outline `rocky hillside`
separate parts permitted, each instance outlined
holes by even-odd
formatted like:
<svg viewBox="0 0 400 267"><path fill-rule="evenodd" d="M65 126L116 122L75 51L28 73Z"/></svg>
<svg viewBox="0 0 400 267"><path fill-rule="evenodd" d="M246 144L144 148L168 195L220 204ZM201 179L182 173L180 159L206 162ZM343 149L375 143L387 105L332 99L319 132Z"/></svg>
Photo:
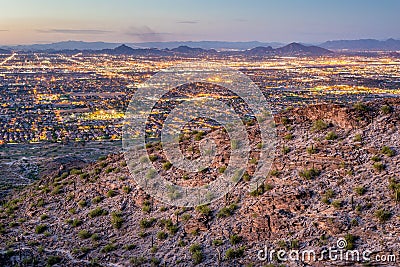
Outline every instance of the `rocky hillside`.
<svg viewBox="0 0 400 267"><path fill-rule="evenodd" d="M131 177L122 155L111 155L80 170L73 170L54 177L46 177L7 199L0 209L0 266L13 266L19 263L29 266L33 264L39 265L80 266L94 265L109 266L139 266L143 265L180 266L275 266L321 266L366 265L362 263L323 260L281 261L274 257L269 261L262 261L257 258L258 251L266 245L276 250L283 249L315 250L317 254L327 247L335 247L339 238L344 238L347 242L346 250L370 250L377 254L394 253L400 262L400 176L400 100L393 99L380 102L357 104L353 106L321 105L289 110L276 116L275 120L278 137L277 155L270 173L266 174L265 182L256 191L248 192L248 182L251 176L245 175L236 188L224 198L207 206L192 208L176 208L156 201L139 188ZM395 262L386 266L396 266Z"/></svg>

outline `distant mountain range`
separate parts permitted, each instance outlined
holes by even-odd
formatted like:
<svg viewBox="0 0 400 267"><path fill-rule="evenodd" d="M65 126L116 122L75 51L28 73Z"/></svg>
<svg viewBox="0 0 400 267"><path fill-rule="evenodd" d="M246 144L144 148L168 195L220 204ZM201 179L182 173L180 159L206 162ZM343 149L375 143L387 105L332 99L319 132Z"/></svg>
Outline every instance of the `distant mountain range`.
<svg viewBox="0 0 400 267"><path fill-rule="evenodd" d="M173 49L181 46L185 46L193 48L212 49L219 51L242 51L260 47L270 47L275 49L284 46L284 43L274 42L260 42L256 41L242 42L210 41L186 41L178 42L153 42L131 43L124 43L131 48L146 49L155 48L160 50L167 49ZM340 40L328 41L321 44L315 44L319 47L331 50L365 51L400 51L400 40L396 40L392 38L384 41L373 39L345 40ZM94 50L113 49L123 44L121 43L95 42L71 41L65 41L56 43L44 44L21 45L13 46L0 46L1 49L17 51L24 51L75 50Z"/></svg>
<svg viewBox="0 0 400 267"><path fill-rule="evenodd" d="M319 46L327 49L336 50L364 51L400 51L400 40L391 39L383 41L372 39L348 40L328 41L319 45Z"/></svg>
<svg viewBox="0 0 400 267"><path fill-rule="evenodd" d="M144 48L135 49L123 44L113 49L107 49L92 51L81 51L84 53L95 53L117 55L121 55L150 56L150 55L157 56L167 56L171 55L188 56L211 55L223 55L227 56L231 55L240 56L271 56L275 55L292 56L297 56L301 55L308 56L319 56L332 54L332 51L316 46L307 46L297 43L291 43L291 44L275 49L270 46L265 47L261 46L246 50L236 51L217 51L213 49L194 48L187 46L181 46L172 49ZM76 52L75 50L71 52Z"/></svg>
<svg viewBox="0 0 400 267"><path fill-rule="evenodd" d="M0 54L11 54L11 51L9 50L4 49L0 49Z"/></svg>
<svg viewBox="0 0 400 267"><path fill-rule="evenodd" d="M255 41L245 42L236 42L214 41L200 41L196 42L190 41L186 41L182 42L153 42L131 43L125 43L127 46L135 48L147 48L172 49L181 46L186 46L194 48L213 49L221 51L226 50L244 50L253 48L259 46L270 46L275 48L285 45L282 43L274 42L268 43ZM14 46L0 46L2 48L19 51L34 51L57 50L92 50L111 49L123 44L121 43L93 42L73 41L64 41L55 43L45 44L20 45Z"/></svg>

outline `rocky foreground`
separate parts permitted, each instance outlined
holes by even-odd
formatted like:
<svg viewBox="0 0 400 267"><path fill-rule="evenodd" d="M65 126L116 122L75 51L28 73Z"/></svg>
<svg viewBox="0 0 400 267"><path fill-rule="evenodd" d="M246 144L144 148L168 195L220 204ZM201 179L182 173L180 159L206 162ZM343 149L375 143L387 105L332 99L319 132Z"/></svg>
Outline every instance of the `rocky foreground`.
<svg viewBox="0 0 400 267"><path fill-rule="evenodd" d="M122 155L112 155L86 167L43 179L8 198L0 208L0 266L24 265L29 266L57 265L62 266L139 266L143 265L180 266L287 266L310 266L377 265L398 266L400 262L400 129L400 100L392 99L379 102L359 104L353 106L321 105L289 110L276 116L275 120L278 137L278 143L275 161L263 184L256 191L248 192L248 182L251 176L245 175L236 188L224 198L207 206L192 208L176 208L156 201L139 188L131 177ZM310 259L287 261L279 259L275 253L271 259L263 260L257 257L259 250L266 247L277 250L314 250L317 254L328 247L336 248L339 237L347 242L342 251L373 251L370 262L360 262L327 259L317 260ZM376 255L395 255L397 262L376 262ZM166 170L168 166L157 161L162 157L154 157L154 161Z"/></svg>

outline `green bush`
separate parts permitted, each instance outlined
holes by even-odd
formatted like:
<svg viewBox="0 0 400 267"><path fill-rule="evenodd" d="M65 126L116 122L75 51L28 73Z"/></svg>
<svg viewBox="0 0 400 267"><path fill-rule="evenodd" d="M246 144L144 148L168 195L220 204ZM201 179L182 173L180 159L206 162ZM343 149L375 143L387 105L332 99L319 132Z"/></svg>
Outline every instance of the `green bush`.
<svg viewBox="0 0 400 267"><path fill-rule="evenodd" d="M317 150L313 147L315 146L311 146L306 148L306 152L311 155L312 154L318 153L317 152Z"/></svg>
<svg viewBox="0 0 400 267"><path fill-rule="evenodd" d="M163 168L164 170L168 170L172 167L172 163L168 161L163 164Z"/></svg>
<svg viewBox="0 0 400 267"><path fill-rule="evenodd" d="M289 147L285 146L282 148L282 153L285 155L289 153L291 150Z"/></svg>
<svg viewBox="0 0 400 267"><path fill-rule="evenodd" d="M208 217L209 216L213 213L212 212L208 205L201 205L196 207L196 211L203 215Z"/></svg>
<svg viewBox="0 0 400 267"><path fill-rule="evenodd" d="M82 230L78 233L78 237L80 237L82 239L87 239L91 237L92 235L91 233L86 230Z"/></svg>
<svg viewBox="0 0 400 267"><path fill-rule="evenodd" d="M371 160L375 162L377 162L381 161L381 158L379 156L375 155L372 157L371 156Z"/></svg>
<svg viewBox="0 0 400 267"><path fill-rule="evenodd" d="M113 190L109 190L107 193L107 197L113 197L117 195L117 193Z"/></svg>
<svg viewBox="0 0 400 267"><path fill-rule="evenodd" d="M217 239L213 240L212 244L215 246L221 246L224 242L224 241L220 239Z"/></svg>
<svg viewBox="0 0 400 267"><path fill-rule="evenodd" d="M384 222L390 219L392 214L391 213L390 211L387 211L383 209L378 209L380 210L376 210L374 214L376 218L378 218L380 222Z"/></svg>
<svg viewBox="0 0 400 267"><path fill-rule="evenodd" d="M116 246L115 245L110 243L111 244L108 244L101 249L101 252L104 253L108 253L115 250L116 248Z"/></svg>
<svg viewBox="0 0 400 267"><path fill-rule="evenodd" d="M161 240L165 240L168 236L168 234L162 231L161 231L157 233L157 239Z"/></svg>
<svg viewBox="0 0 400 267"><path fill-rule="evenodd" d="M107 211L102 209L103 208L97 207L99 208L96 208L90 211L88 215L89 215L90 219L91 218L107 215L108 213Z"/></svg>
<svg viewBox="0 0 400 267"><path fill-rule="evenodd" d="M287 133L284 137L285 140L292 140L294 138L292 134L290 132L288 135Z"/></svg>
<svg viewBox="0 0 400 267"><path fill-rule="evenodd" d="M334 140L338 138L338 137L336 133L331 131L330 133L329 131L325 138L327 140Z"/></svg>
<svg viewBox="0 0 400 267"><path fill-rule="evenodd" d="M359 102L360 103L355 103L353 106L354 109L360 112L364 112L368 111L368 107L364 104Z"/></svg>
<svg viewBox="0 0 400 267"><path fill-rule="evenodd" d="M395 151L389 147L388 146L384 146L383 148L382 146L381 153L382 153L389 157L393 157L395 155Z"/></svg>
<svg viewBox="0 0 400 267"><path fill-rule="evenodd" d="M354 190L357 194L361 196L361 195L365 194L366 190L366 188L362 186L358 186L360 187L355 187Z"/></svg>
<svg viewBox="0 0 400 267"><path fill-rule="evenodd" d="M102 197L101 196L97 196L92 199L92 203L97 204L101 202L102 201Z"/></svg>
<svg viewBox="0 0 400 267"><path fill-rule="evenodd" d="M313 124L312 129L314 131L320 131L324 130L328 128L328 124L326 123L321 119L318 119L320 120L316 120Z"/></svg>
<svg viewBox="0 0 400 267"><path fill-rule="evenodd" d="M361 134L356 134L354 138L354 141L357 142L362 142L362 138Z"/></svg>
<svg viewBox="0 0 400 267"><path fill-rule="evenodd" d="M299 172L300 177L302 177L308 180L312 179L316 177L320 174L320 171L316 169L312 168L310 169L306 169L302 171Z"/></svg>
<svg viewBox="0 0 400 267"><path fill-rule="evenodd" d="M48 228L48 226L46 225L37 225L35 228L35 233L37 234L41 234L45 232Z"/></svg>
<svg viewBox="0 0 400 267"><path fill-rule="evenodd" d="M343 238L346 240L347 246L344 248L348 250L353 250L355 247L355 243L354 245L355 241L359 238L356 236L351 235L353 234L348 234Z"/></svg>
<svg viewBox="0 0 400 267"><path fill-rule="evenodd" d="M224 207L217 213L217 217L220 218L222 218L227 217L232 215L237 208L237 205L234 203L228 206L229 207Z"/></svg>
<svg viewBox="0 0 400 267"><path fill-rule="evenodd" d="M382 113L387 114L392 113L393 109L392 107L387 105L383 105L381 108Z"/></svg>
<svg viewBox="0 0 400 267"><path fill-rule="evenodd" d="M383 171L386 167L383 163L379 162L375 162L373 165L374 169L378 171Z"/></svg>
<svg viewBox="0 0 400 267"><path fill-rule="evenodd" d="M154 218L149 218L151 219L146 220L148 219L142 219L140 222L140 227L143 228L150 228L155 223L156 219Z"/></svg>
<svg viewBox="0 0 400 267"><path fill-rule="evenodd" d="M189 250L192 256L192 257L194 264L198 264L202 262L203 260L203 255L201 247L199 244L194 244L190 246Z"/></svg>
<svg viewBox="0 0 400 267"><path fill-rule="evenodd" d="M235 245L241 242L242 241L242 237L236 234L232 235L229 238L231 244L234 245Z"/></svg>
<svg viewBox="0 0 400 267"><path fill-rule="evenodd" d="M335 201L331 201L333 202L331 203L334 208L339 209L343 206L341 205L343 205L341 200L333 200Z"/></svg>
<svg viewBox="0 0 400 267"><path fill-rule="evenodd" d="M111 222L113 226L115 229L119 229L121 228L124 221L123 216L122 218L122 213L120 212L112 212L111 215Z"/></svg>
<svg viewBox="0 0 400 267"><path fill-rule="evenodd" d="M246 246L242 246L235 250L236 249L230 248L226 251L225 256L227 259L231 259L238 258L242 257L244 255L245 247Z"/></svg>
<svg viewBox="0 0 400 267"><path fill-rule="evenodd" d="M87 202L84 200L80 200L78 203L79 207L81 207L82 208L87 206Z"/></svg>

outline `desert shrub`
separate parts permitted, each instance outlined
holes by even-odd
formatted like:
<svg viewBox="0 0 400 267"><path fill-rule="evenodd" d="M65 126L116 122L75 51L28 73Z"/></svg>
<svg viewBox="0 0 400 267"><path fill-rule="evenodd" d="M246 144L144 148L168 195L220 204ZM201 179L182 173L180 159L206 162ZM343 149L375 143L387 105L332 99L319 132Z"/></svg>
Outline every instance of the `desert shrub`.
<svg viewBox="0 0 400 267"><path fill-rule="evenodd" d="M88 215L89 215L90 218L98 217L100 216L107 215L108 213L107 211L102 209L103 208L97 207L99 208L96 208L90 211Z"/></svg>
<svg viewBox="0 0 400 267"><path fill-rule="evenodd" d="M202 251L201 246L197 244L194 244L190 246L189 250L192 256L192 261L193 259L194 264L198 264L202 262L203 260L203 255Z"/></svg>
<svg viewBox="0 0 400 267"><path fill-rule="evenodd" d="M332 132L328 132L328 133L325 137L326 140L334 140L338 138L337 134L336 133L331 131Z"/></svg>
<svg viewBox="0 0 400 267"><path fill-rule="evenodd" d="M222 218L227 217L232 215L237 208L237 205L234 203L226 207L224 207L217 213L217 217L220 218Z"/></svg>
<svg viewBox="0 0 400 267"><path fill-rule="evenodd" d="M285 117L282 117L281 120L282 124L285 125L289 124L290 122L289 118Z"/></svg>
<svg viewBox="0 0 400 267"><path fill-rule="evenodd" d="M162 167L163 167L164 170L168 170L172 167L172 163L168 161L164 163Z"/></svg>
<svg viewBox="0 0 400 267"><path fill-rule="evenodd" d="M149 213L151 210L151 202L147 200L145 200L142 204L142 211Z"/></svg>
<svg viewBox="0 0 400 267"><path fill-rule="evenodd" d="M387 114L392 113L393 109L391 106L387 105L383 105L381 108L381 112L384 114Z"/></svg>
<svg viewBox="0 0 400 267"><path fill-rule="evenodd" d="M374 169L378 171L383 171L386 167L383 163L379 162L375 162L373 165Z"/></svg>
<svg viewBox="0 0 400 267"><path fill-rule="evenodd" d="M355 242L358 238L358 237L351 234L346 234L344 238L346 240L347 244L348 245L344 248L348 250L353 250L355 246Z"/></svg>
<svg viewBox="0 0 400 267"><path fill-rule="evenodd" d="M161 231L157 233L157 237L159 240L163 240L167 238L168 236L168 234L162 231Z"/></svg>
<svg viewBox="0 0 400 267"><path fill-rule="evenodd" d="M122 213L120 212L112 212L111 215L111 222L113 226L115 229L119 229L121 228L124 221L123 216L122 218Z"/></svg>
<svg viewBox="0 0 400 267"><path fill-rule="evenodd" d="M320 174L320 171L316 169L312 168L310 169L306 169L302 171L299 172L300 177L302 177L309 180L310 179L312 179L316 177Z"/></svg>
<svg viewBox="0 0 400 267"><path fill-rule="evenodd" d="M381 158L379 156L375 155L372 157L371 156L371 160L375 162L377 162L381 161Z"/></svg>
<svg viewBox="0 0 400 267"><path fill-rule="evenodd" d="M62 186L60 185L56 185L58 186L54 187L51 193L54 195L56 195L62 193Z"/></svg>
<svg viewBox="0 0 400 267"><path fill-rule="evenodd" d="M227 167L226 166L222 166L218 168L218 172L222 174L223 173L224 173Z"/></svg>
<svg viewBox="0 0 400 267"><path fill-rule="evenodd" d="M97 234L95 233L91 235L91 240L96 241L100 240L100 236Z"/></svg>
<svg viewBox="0 0 400 267"><path fill-rule="evenodd" d="M365 194L366 190L366 188L362 186L358 186L360 187L355 187L354 190L357 194L361 196L361 195Z"/></svg>
<svg viewBox="0 0 400 267"><path fill-rule="evenodd" d="M361 134L356 134L354 138L354 141L357 142L362 142L362 138Z"/></svg>
<svg viewBox="0 0 400 267"><path fill-rule="evenodd" d="M354 109L360 112L364 112L368 111L368 107L364 104L359 102L357 104L356 102L353 106Z"/></svg>
<svg viewBox="0 0 400 267"><path fill-rule="evenodd" d="M208 217L209 216L213 213L212 212L208 205L201 205L196 207L196 211L203 215Z"/></svg>
<svg viewBox="0 0 400 267"><path fill-rule="evenodd" d="M155 223L156 219L154 218L149 218L151 219L146 220L148 219L142 219L140 222L140 227L143 228L150 228Z"/></svg>
<svg viewBox="0 0 400 267"><path fill-rule="evenodd" d="M45 232L48 228L48 226L46 225L37 225L35 228L35 233L37 234L41 234Z"/></svg>
<svg viewBox="0 0 400 267"><path fill-rule="evenodd" d="M292 134L290 132L288 135L287 133L284 137L285 140L292 140L294 138Z"/></svg>
<svg viewBox="0 0 400 267"><path fill-rule="evenodd" d="M77 169L72 169L70 172L71 175L77 175L82 173L82 171Z"/></svg>
<svg viewBox="0 0 400 267"><path fill-rule="evenodd" d="M245 247L243 246L236 249L230 248L226 251L225 256L228 259L240 258L241 257L244 255Z"/></svg>
<svg viewBox="0 0 400 267"><path fill-rule="evenodd" d="M224 242L224 241L220 239L217 239L213 240L212 244L215 246L221 246Z"/></svg>
<svg viewBox="0 0 400 267"><path fill-rule="evenodd" d="M186 213L182 215L182 219L185 221L187 221L191 218L191 214L187 213Z"/></svg>
<svg viewBox="0 0 400 267"><path fill-rule="evenodd" d="M147 262L146 258L142 257L134 257L130 259L130 264L132 264L134 266L142 266Z"/></svg>
<svg viewBox="0 0 400 267"><path fill-rule="evenodd" d="M113 244L112 243L108 244L101 249L101 252L104 253L108 253L115 250L116 248L117 247Z"/></svg>
<svg viewBox="0 0 400 267"><path fill-rule="evenodd" d="M131 192L131 188L128 186L124 186L123 188L123 192L127 194Z"/></svg>
<svg viewBox="0 0 400 267"><path fill-rule="evenodd" d="M158 158L158 156L153 154L148 156L150 157L149 158L151 162L155 162Z"/></svg>
<svg viewBox="0 0 400 267"><path fill-rule="evenodd" d="M282 148L282 152L284 155L289 153L291 150L289 147L285 146Z"/></svg>
<svg viewBox="0 0 400 267"><path fill-rule="evenodd" d="M102 197L101 196L97 196L92 199L92 203L97 204L101 202L102 201Z"/></svg>
<svg viewBox="0 0 400 267"><path fill-rule="evenodd" d="M80 230L82 231L78 232L78 237L80 237L82 239L87 239L91 237L92 235L91 233L86 230Z"/></svg>
<svg viewBox="0 0 400 267"><path fill-rule="evenodd" d="M313 124L312 129L314 131L320 131L324 130L328 128L328 124L326 123L321 119L318 119L320 120L316 120Z"/></svg>
<svg viewBox="0 0 400 267"><path fill-rule="evenodd" d="M306 148L306 152L311 155L312 154L314 154L318 151L313 147L315 146L310 146Z"/></svg>
<svg viewBox="0 0 400 267"><path fill-rule="evenodd" d="M113 197L117 195L117 193L113 190L109 190L107 193L107 197Z"/></svg>
<svg viewBox="0 0 400 267"><path fill-rule="evenodd" d="M382 147L381 152L382 153L389 157L393 157L395 154L394 150L387 146L383 146L385 147Z"/></svg>
<svg viewBox="0 0 400 267"><path fill-rule="evenodd" d="M279 175L279 171L275 169L276 170L271 170L269 173L269 175L276 177Z"/></svg>
<svg viewBox="0 0 400 267"><path fill-rule="evenodd" d="M81 179L84 179L82 180L89 178L89 174L87 173L84 173L80 174Z"/></svg>
<svg viewBox="0 0 400 267"><path fill-rule="evenodd" d="M341 200L333 200L335 201L331 201L333 202L331 203L333 207L337 209L341 208L343 204Z"/></svg>
<svg viewBox="0 0 400 267"><path fill-rule="evenodd" d="M86 200L80 200L78 203L79 207L81 207L82 208L87 206L87 204Z"/></svg>
<svg viewBox="0 0 400 267"><path fill-rule="evenodd" d="M391 217L391 212L383 209L378 209L380 210L376 210L374 214L377 219L381 222L384 222L390 219Z"/></svg>
<svg viewBox="0 0 400 267"><path fill-rule="evenodd" d="M290 241L290 248L293 249L297 249L299 246L299 241L296 239L294 239Z"/></svg>
<svg viewBox="0 0 400 267"><path fill-rule="evenodd" d="M241 242L242 241L242 237L236 234L234 234L230 236L229 239L231 244L234 245L235 245Z"/></svg>

